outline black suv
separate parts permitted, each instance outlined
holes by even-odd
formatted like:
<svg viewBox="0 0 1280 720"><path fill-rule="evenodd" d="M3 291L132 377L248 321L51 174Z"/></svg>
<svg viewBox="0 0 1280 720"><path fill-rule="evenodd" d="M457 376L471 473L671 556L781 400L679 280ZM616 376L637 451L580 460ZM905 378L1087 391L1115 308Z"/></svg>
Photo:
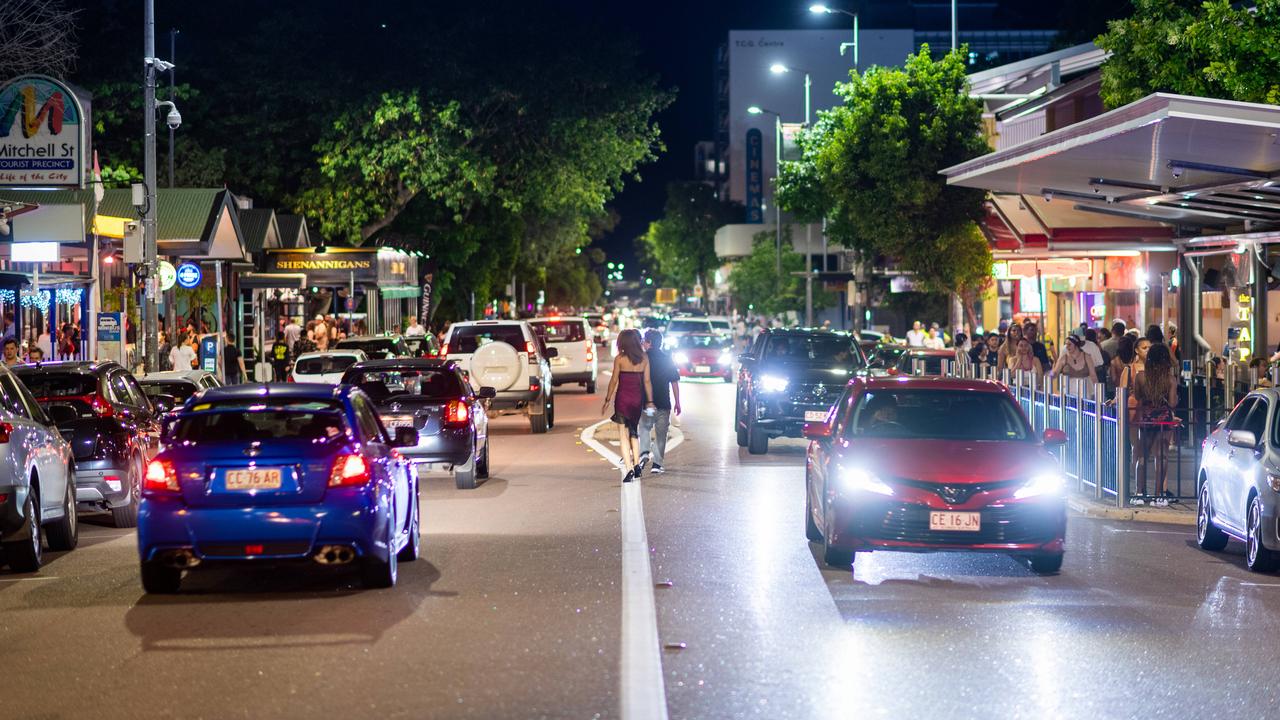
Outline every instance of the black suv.
<svg viewBox="0 0 1280 720"><path fill-rule="evenodd" d="M174 397L162 394L148 397L131 374L116 362L48 362L34 365L15 366L10 369L26 385L72 447L76 473L77 503L80 508L109 510L117 527L136 526L141 485L147 463L157 450L160 429L159 417L173 407Z"/></svg>
<svg viewBox="0 0 1280 720"><path fill-rule="evenodd" d="M747 448L751 454L767 454L769 439L779 437L801 438L805 422L822 422L854 373L865 370L866 361L855 338L846 333L821 330L797 330L771 329L760 333L746 354L741 355L735 409L735 424L738 446Z"/></svg>

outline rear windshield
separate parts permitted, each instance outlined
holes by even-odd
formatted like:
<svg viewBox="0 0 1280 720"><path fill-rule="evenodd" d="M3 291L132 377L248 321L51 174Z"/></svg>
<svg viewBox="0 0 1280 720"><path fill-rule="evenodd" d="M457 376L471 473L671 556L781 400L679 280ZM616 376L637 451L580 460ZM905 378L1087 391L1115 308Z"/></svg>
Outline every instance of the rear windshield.
<svg viewBox="0 0 1280 720"><path fill-rule="evenodd" d="M702 348L722 349L729 346L729 341L718 336L700 334L696 335L692 334L679 338L678 343L678 347L691 349Z"/></svg>
<svg viewBox="0 0 1280 720"><path fill-rule="evenodd" d="M197 389L194 383L182 381L145 381L140 383L142 390L149 397L164 394L173 396L180 405L193 395Z"/></svg>
<svg viewBox="0 0 1280 720"><path fill-rule="evenodd" d="M449 337L448 343L450 353L474 353L479 347L494 342L503 342L510 345L518 351L524 351L526 341L520 325L480 325L458 327L453 329Z"/></svg>
<svg viewBox="0 0 1280 720"><path fill-rule="evenodd" d="M210 442L245 443L257 441L298 440L322 440L346 434L346 425L342 415L337 412L308 410L288 407L278 407L243 411L225 409L182 416L173 425L169 433L170 443L195 442Z"/></svg>
<svg viewBox="0 0 1280 720"><path fill-rule="evenodd" d="M1025 441L1032 436L1020 411L1008 397L997 393L960 390L878 390L862 395L852 413L846 434L851 437L907 438L982 441Z"/></svg>
<svg viewBox="0 0 1280 720"><path fill-rule="evenodd" d="M40 398L67 396L81 396L97 394L98 381L95 376L87 374L38 372L24 373L19 370L15 372L35 397Z"/></svg>
<svg viewBox="0 0 1280 720"><path fill-rule="evenodd" d="M368 340L342 340L337 343L336 347L340 349L362 349L371 359L387 359L407 355L408 351L403 342L394 338L380 338Z"/></svg>
<svg viewBox="0 0 1280 720"><path fill-rule="evenodd" d="M465 393L461 380L456 371L441 369L411 369L386 369L359 371L343 378L346 382L356 385L365 391L376 404L397 396L417 396L431 398L459 398Z"/></svg>
<svg viewBox="0 0 1280 720"><path fill-rule="evenodd" d="M667 327L667 333L682 332L712 332L711 324L705 320L697 320L677 319L671 321Z"/></svg>
<svg viewBox="0 0 1280 720"><path fill-rule="evenodd" d="M358 359L354 356L337 355L339 356L318 356L299 359L296 364L294 370L295 374L309 375L328 374L342 372L356 363Z"/></svg>
<svg viewBox="0 0 1280 720"><path fill-rule="evenodd" d="M544 322L531 323L532 328L542 336L545 342L552 343L581 342L586 339L584 324L579 321L553 322L546 321Z"/></svg>
<svg viewBox="0 0 1280 720"><path fill-rule="evenodd" d="M861 356L852 338L844 336L777 335L770 339L764 356L769 359L828 364L845 367L861 365Z"/></svg>
<svg viewBox="0 0 1280 720"><path fill-rule="evenodd" d="M719 330L728 330L732 328L728 320L711 320L710 323L714 329Z"/></svg>

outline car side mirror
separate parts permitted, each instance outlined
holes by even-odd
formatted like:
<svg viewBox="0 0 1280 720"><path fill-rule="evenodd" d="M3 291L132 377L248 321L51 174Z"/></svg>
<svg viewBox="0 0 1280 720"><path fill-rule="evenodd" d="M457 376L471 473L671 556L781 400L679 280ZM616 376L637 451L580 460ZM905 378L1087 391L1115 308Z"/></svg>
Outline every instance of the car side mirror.
<svg viewBox="0 0 1280 720"><path fill-rule="evenodd" d="M549 359L554 358L559 356L558 349L552 347L548 347L546 351L546 357Z"/></svg>
<svg viewBox="0 0 1280 720"><path fill-rule="evenodd" d="M482 399L492 399L496 397L496 388L488 386L483 386L477 391L477 396Z"/></svg>
<svg viewBox="0 0 1280 720"><path fill-rule="evenodd" d="M1043 443L1046 445L1062 445L1068 442L1068 437L1065 431L1058 429L1054 429L1050 428L1045 430L1043 434Z"/></svg>
<svg viewBox="0 0 1280 720"><path fill-rule="evenodd" d="M395 435L393 443L393 447L412 447L418 444L419 437L418 432L415 428L409 427L397 427L395 430Z"/></svg>
<svg viewBox="0 0 1280 720"><path fill-rule="evenodd" d="M176 399L173 395L167 394L157 394L149 397L151 404L157 414L164 414L172 411L176 403Z"/></svg>
<svg viewBox="0 0 1280 720"><path fill-rule="evenodd" d="M823 421L819 423L805 423L802 430L803 436L808 439L817 441L828 440L832 437L833 431L832 426Z"/></svg>
<svg viewBox="0 0 1280 720"><path fill-rule="evenodd" d="M1228 444L1232 446L1252 450L1256 449L1258 445L1258 440L1254 432L1246 430L1233 430L1228 433Z"/></svg>
<svg viewBox="0 0 1280 720"><path fill-rule="evenodd" d="M743 353L738 356L738 360L740 364L745 364L750 362L754 362L755 356L749 353Z"/></svg>

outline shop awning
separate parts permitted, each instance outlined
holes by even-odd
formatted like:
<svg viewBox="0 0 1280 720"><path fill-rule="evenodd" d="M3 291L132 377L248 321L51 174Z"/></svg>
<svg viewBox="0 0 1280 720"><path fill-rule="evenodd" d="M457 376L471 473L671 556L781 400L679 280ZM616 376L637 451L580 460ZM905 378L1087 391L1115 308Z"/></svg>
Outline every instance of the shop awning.
<svg viewBox="0 0 1280 720"><path fill-rule="evenodd" d="M305 289L307 285L307 276L303 273L265 273L248 272L239 274L239 285L241 289Z"/></svg>
<svg viewBox="0 0 1280 720"><path fill-rule="evenodd" d="M1280 224L1280 108L1268 105L1155 93L1123 107L1016 145L943 170L949 183L1038 199L1044 205L1062 205L1074 210L1130 220L1155 221L1192 229L1214 227L1235 231L1245 226Z"/></svg>
<svg viewBox="0 0 1280 720"><path fill-rule="evenodd" d="M989 197L984 227L995 251L1028 251L1045 250L1059 253L1121 251L1172 251L1174 230L1169 225L1153 221L1126 219L1080 210L1067 203L1045 202L1042 197L1012 194L994 193Z"/></svg>
<svg viewBox="0 0 1280 720"><path fill-rule="evenodd" d="M420 296L422 290L417 286L392 286L388 287L378 287L379 296L384 299L394 299L415 298Z"/></svg>

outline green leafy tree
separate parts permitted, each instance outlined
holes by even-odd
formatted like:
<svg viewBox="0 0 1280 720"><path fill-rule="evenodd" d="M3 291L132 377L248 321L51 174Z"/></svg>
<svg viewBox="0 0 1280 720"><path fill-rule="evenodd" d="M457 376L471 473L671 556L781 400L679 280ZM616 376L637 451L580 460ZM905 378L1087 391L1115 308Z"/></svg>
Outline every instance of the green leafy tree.
<svg viewBox="0 0 1280 720"><path fill-rule="evenodd" d="M740 311L750 309L757 313L779 315L791 311L803 314L806 306L804 278L791 274L804 272L806 259L802 254L794 252L789 232L784 236L781 259L782 277L776 273L777 252L776 237L771 233L759 233L754 236L752 253L735 263L728 278L729 289ZM829 306L833 300L832 295L824 291L820 284L814 283L814 310Z"/></svg>
<svg viewBox="0 0 1280 720"><path fill-rule="evenodd" d="M821 114L813 129L800 135L801 160L784 163L779 184L779 203L805 220L828 217L828 236L866 257L887 256L896 259L926 289L937 292L960 292L990 273L990 251L969 228L981 218L984 191L947 185L939 170L989 151L981 136L981 105L968 94L964 48L935 61L930 58L928 47L924 46L899 69L875 67L836 88L844 103Z"/></svg>
<svg viewBox="0 0 1280 720"><path fill-rule="evenodd" d="M697 182L674 182L667 185L667 198L662 219L651 223L647 233L637 240L639 254L664 283L680 287L690 287L700 278L705 279L720 263L715 253L714 240L716 230L723 225L742 221L743 211L742 205L721 200L710 185Z"/></svg>
<svg viewBox="0 0 1280 720"><path fill-rule="evenodd" d="M1134 12L1129 18L1110 21L1107 31L1095 39L1098 46L1113 53L1102 67L1101 96L1108 107L1118 107L1157 91L1271 104L1280 103L1280 0L1259 0L1255 3L1232 3L1227 0L1133 0Z"/></svg>

